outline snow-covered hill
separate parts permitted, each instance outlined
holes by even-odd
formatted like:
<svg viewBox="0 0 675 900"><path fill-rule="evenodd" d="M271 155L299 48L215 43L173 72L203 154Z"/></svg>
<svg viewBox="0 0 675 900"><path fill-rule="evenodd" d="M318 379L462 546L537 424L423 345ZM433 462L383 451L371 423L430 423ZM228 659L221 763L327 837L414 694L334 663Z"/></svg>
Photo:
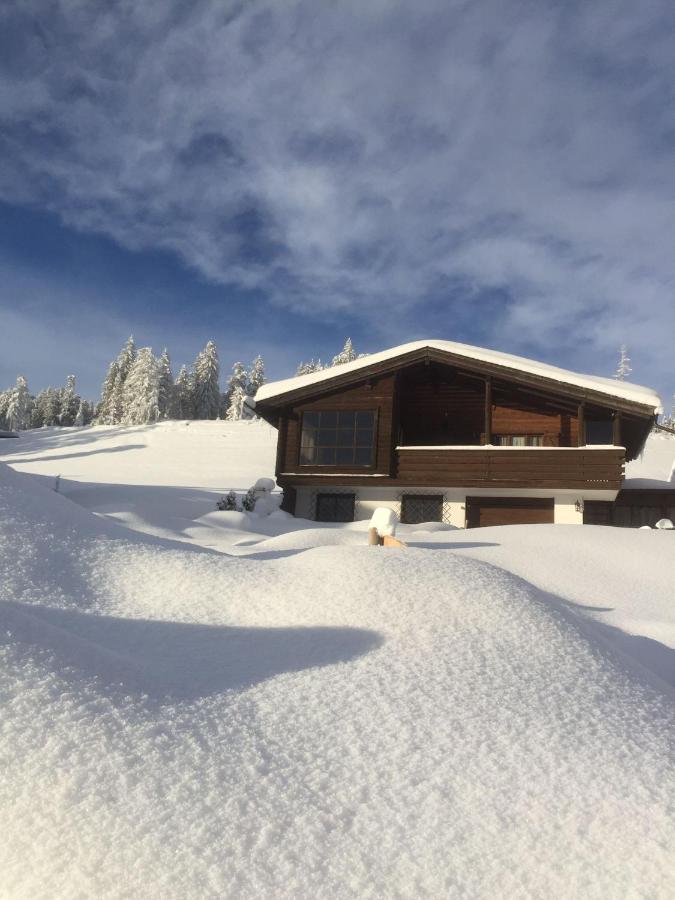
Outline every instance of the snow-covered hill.
<svg viewBox="0 0 675 900"><path fill-rule="evenodd" d="M361 527L317 528L299 521L285 534L255 533L238 514L205 513L237 520L237 557L200 545L188 525L164 528L160 518L181 504L213 502L212 491L245 486L272 466L273 442L261 426L204 424L188 439L168 425L84 443L73 432L22 439L12 451L17 467L42 471L29 477L0 464L0 632L3 636L0 809L7 824L0 847L2 890L7 897L325 898L380 897L670 897L672 888L675 697L667 684L673 665L675 541L669 533L567 526L517 526L473 532L407 529L408 551L365 547ZM129 529L51 490L57 464L67 491L86 491L94 508L109 485L156 489L156 522L144 505ZM241 449L227 457L214 436L222 428L221 444ZM210 472L224 458L222 481ZM205 496L184 497L188 485Z"/></svg>

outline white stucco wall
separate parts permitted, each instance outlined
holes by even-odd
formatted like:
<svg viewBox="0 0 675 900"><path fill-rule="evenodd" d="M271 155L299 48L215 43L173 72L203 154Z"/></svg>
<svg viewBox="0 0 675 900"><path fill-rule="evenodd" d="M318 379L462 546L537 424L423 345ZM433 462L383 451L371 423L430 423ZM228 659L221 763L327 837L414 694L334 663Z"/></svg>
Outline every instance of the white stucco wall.
<svg viewBox="0 0 675 900"><path fill-rule="evenodd" d="M454 527L465 527L466 507L466 496L554 498L554 524L583 524L583 501L588 500L615 500L616 491L592 491L584 492L571 490L554 492L541 489L522 490L490 489L435 488L408 486L404 487L343 486L336 486L334 490L355 493L357 498L356 520L368 520L377 507L393 508L400 515L400 497L403 492L411 494L444 494L446 518ZM301 487L297 489L296 516L310 519L314 518L314 495L320 491L331 492L331 487L327 485L320 487ZM575 507L580 500L581 510Z"/></svg>

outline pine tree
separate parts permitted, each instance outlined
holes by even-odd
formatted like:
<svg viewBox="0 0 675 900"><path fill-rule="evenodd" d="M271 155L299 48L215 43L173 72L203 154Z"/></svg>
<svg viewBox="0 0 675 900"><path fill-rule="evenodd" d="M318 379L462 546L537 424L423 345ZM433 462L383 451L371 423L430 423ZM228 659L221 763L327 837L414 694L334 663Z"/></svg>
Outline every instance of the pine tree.
<svg viewBox="0 0 675 900"><path fill-rule="evenodd" d="M119 373L119 365L117 359L110 363L102 388L101 398L97 410L96 420L100 424L114 424L114 408L113 397Z"/></svg>
<svg viewBox="0 0 675 900"><path fill-rule="evenodd" d="M620 357L616 372L614 377L619 380L623 381L632 372L631 361L628 355L626 345L622 343L620 350Z"/></svg>
<svg viewBox="0 0 675 900"><path fill-rule="evenodd" d="M178 418L187 419L194 419L192 377L187 367L183 365L180 370L175 383L175 395Z"/></svg>
<svg viewBox="0 0 675 900"><path fill-rule="evenodd" d="M248 375L245 368L241 362L237 362L233 365L232 374L229 379L227 392L229 400L226 415L227 421L236 421L244 418L244 403L248 395L247 393Z"/></svg>
<svg viewBox="0 0 675 900"><path fill-rule="evenodd" d="M252 399L256 396L258 389L265 383L265 373L264 362L261 356L257 355L253 362L247 380L247 393Z"/></svg>
<svg viewBox="0 0 675 900"><path fill-rule="evenodd" d="M159 379L160 375L159 362L153 354L151 348L147 347L138 351L124 384L122 399L124 414L122 418L122 424L129 425L141 425L155 422L160 418L159 403Z"/></svg>
<svg viewBox="0 0 675 900"><path fill-rule="evenodd" d="M324 365L319 358L316 362L313 358L308 362L301 362L296 371L296 376L308 374L320 371L324 369Z"/></svg>
<svg viewBox="0 0 675 900"><path fill-rule="evenodd" d="M9 429L15 431L28 429L30 426L32 403L32 399L30 395L25 377L18 376L15 387L11 391L6 413L5 415Z"/></svg>
<svg viewBox="0 0 675 900"><path fill-rule="evenodd" d="M7 415L7 411L9 406L11 395L11 390L0 392L0 428L6 429L8 428Z"/></svg>
<svg viewBox="0 0 675 900"><path fill-rule="evenodd" d="M218 418L220 403L219 370L219 363L216 345L213 341L209 341L204 349L198 355L195 361L193 373L193 395L194 415L196 419L214 419Z"/></svg>
<svg viewBox="0 0 675 900"><path fill-rule="evenodd" d="M86 405L86 401L81 400L79 404L77 412L75 417L74 424L77 427L81 427L85 425L85 421L87 416Z"/></svg>
<svg viewBox="0 0 675 900"><path fill-rule="evenodd" d="M357 356L352 344L351 338L347 338L343 348L332 360L332 367L356 360Z"/></svg>
<svg viewBox="0 0 675 900"><path fill-rule="evenodd" d="M170 359L167 348L165 348L160 358L159 365L159 402L160 418L165 419L171 419L176 418L176 393Z"/></svg>
<svg viewBox="0 0 675 900"><path fill-rule="evenodd" d="M75 392L76 379L74 375L67 376L66 385L60 393L59 400L59 406L58 421L61 426L71 426L74 424L81 398Z"/></svg>

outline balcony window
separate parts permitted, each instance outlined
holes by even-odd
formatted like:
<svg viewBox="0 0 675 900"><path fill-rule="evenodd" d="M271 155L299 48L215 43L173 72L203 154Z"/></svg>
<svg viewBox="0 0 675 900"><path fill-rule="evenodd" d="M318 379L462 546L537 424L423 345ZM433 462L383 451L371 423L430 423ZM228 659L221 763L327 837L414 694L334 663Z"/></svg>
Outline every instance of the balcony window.
<svg viewBox="0 0 675 900"><path fill-rule="evenodd" d="M534 447L543 445L543 435L496 435L498 445L503 446L526 447Z"/></svg>
<svg viewBox="0 0 675 900"><path fill-rule="evenodd" d="M300 458L300 465L368 467L373 465L374 453L375 411L342 411L310 411L303 413Z"/></svg>
<svg viewBox="0 0 675 900"><path fill-rule="evenodd" d="M613 445L613 424L611 420L586 420L585 427L585 443L588 445Z"/></svg>

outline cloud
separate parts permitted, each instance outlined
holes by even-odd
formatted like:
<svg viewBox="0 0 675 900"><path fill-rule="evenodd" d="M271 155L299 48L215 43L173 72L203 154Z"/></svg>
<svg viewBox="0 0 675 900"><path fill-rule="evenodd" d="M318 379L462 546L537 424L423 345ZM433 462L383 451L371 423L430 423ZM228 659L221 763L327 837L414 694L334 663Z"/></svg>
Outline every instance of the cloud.
<svg viewBox="0 0 675 900"><path fill-rule="evenodd" d="M447 336L453 336L453 322L472 311L484 341L515 349L562 347L571 365L612 353L622 341L657 360L672 352L675 209L672 28L675 11L666 0L599 0L595 3L455 2L318 4L314 2L79 3L26 0L4 4L0 13L1 198L57 211L71 226L108 235L128 248L171 250L212 282L261 290L274 302L314 316L359 315L385 336L395 321L415 321L430 307L447 306ZM497 292L503 299L500 315L483 316ZM664 364L655 362L652 377L664 379Z"/></svg>

